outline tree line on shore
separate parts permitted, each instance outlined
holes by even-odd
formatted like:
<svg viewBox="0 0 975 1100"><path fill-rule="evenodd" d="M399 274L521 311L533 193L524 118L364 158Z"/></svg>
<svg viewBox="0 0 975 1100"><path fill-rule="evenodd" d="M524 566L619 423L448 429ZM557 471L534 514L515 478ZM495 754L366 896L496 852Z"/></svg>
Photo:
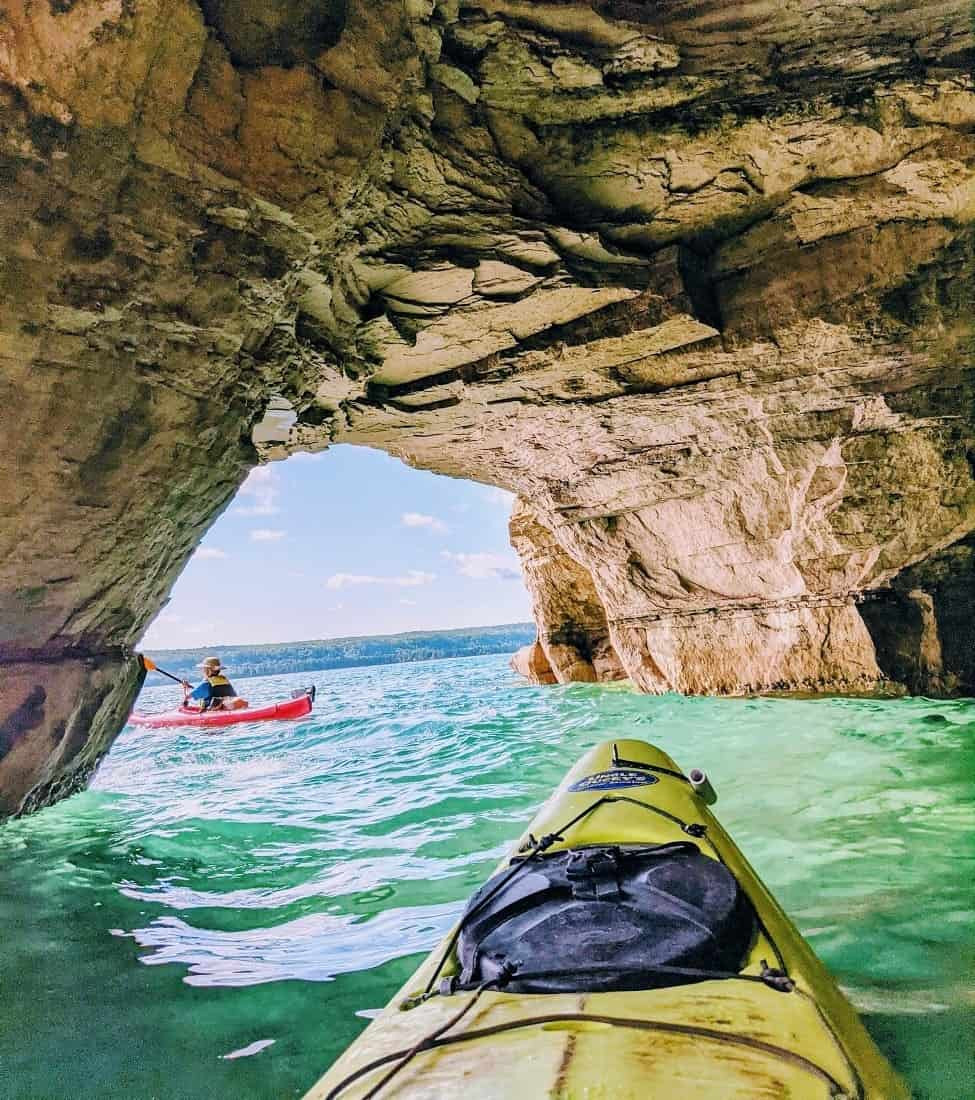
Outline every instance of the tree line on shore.
<svg viewBox="0 0 975 1100"><path fill-rule="evenodd" d="M209 654L218 654L229 675L243 677L472 656L511 652L535 639L535 626L530 622L483 627L448 630L408 632L400 634L335 638L260 645L220 645L206 648L155 650L147 653L159 666L174 674L190 680L199 679L199 664ZM150 672L149 684L163 678Z"/></svg>

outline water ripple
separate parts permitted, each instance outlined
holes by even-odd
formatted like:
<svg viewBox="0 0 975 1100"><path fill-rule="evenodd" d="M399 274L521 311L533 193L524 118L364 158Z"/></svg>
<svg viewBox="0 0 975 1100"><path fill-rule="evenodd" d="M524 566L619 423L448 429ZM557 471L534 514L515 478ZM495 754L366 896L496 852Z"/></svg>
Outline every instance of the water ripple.
<svg viewBox="0 0 975 1100"><path fill-rule="evenodd" d="M229 932L196 927L177 917L159 917L147 927L129 933L112 929L114 936L130 936L140 947L153 949L140 960L147 965L182 964L189 969L184 981L192 986L237 987L291 979L317 982L330 981L340 974L372 969L404 954L425 950L431 943L446 934L463 905L456 903L387 910L366 921L352 916L340 917L320 913L280 924L241 932Z"/></svg>
<svg viewBox="0 0 975 1100"><path fill-rule="evenodd" d="M18 1008L0 1029L5 1098L151 1096L163 1100L300 1096L437 941L574 759L597 740L628 735L654 740L687 767L704 765L717 785L721 820L862 1009L882 1046L926 1100L959 1100L975 1072L957 1041L975 1017L966 967L974 930L971 888L975 840L975 702L913 700L726 700L639 697L619 686L533 689L516 682L499 657L252 679L246 693L259 704L317 679L319 698L311 718L286 725L241 725L214 735L188 729L125 731L88 793L0 831L0 924L8 934L0 961L0 988L14 991ZM173 704L173 691L153 687L139 705L162 711ZM97 989L98 1028L91 1028L92 991Z"/></svg>

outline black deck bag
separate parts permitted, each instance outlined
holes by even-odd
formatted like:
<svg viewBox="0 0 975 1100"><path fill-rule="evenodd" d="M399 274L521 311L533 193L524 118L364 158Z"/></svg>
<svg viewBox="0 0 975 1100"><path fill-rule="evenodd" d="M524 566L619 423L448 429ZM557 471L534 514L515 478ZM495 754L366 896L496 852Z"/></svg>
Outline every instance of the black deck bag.
<svg viewBox="0 0 975 1100"><path fill-rule="evenodd" d="M755 912L733 875L720 863L703 855L695 844L682 842L651 847L585 847L530 859L496 894L492 894L511 867L489 880L470 901L464 915L457 947L464 983L480 983L513 972L505 981L506 990L523 993L589 992L659 988L705 979L705 973L738 973L756 930Z"/></svg>

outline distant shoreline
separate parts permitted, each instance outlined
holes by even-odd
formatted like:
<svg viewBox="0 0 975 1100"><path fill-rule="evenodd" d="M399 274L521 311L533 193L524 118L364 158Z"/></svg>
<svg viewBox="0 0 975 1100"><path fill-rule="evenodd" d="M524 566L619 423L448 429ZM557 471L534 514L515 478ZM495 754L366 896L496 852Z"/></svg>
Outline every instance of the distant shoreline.
<svg viewBox="0 0 975 1100"><path fill-rule="evenodd" d="M516 623L484 627L431 631L414 631L390 635L358 636L258 645L231 645L186 649L148 650L147 655L161 667L174 674L189 679L199 676L199 664L205 656L217 653L231 676L246 677L417 662L428 660L510 653L534 640L537 630L533 623ZM146 682L150 685L164 680L157 674L150 674Z"/></svg>

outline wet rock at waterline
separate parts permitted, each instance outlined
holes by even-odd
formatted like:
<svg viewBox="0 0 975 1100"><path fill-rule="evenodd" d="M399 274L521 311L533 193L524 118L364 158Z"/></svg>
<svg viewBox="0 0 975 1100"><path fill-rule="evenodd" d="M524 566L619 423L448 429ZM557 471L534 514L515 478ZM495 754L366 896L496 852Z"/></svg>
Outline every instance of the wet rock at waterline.
<svg viewBox="0 0 975 1100"><path fill-rule="evenodd" d="M919 692L972 691L970 534L975 528L971 363L975 126L971 4L840 3L806 10L777 4L522 3L516 0L254 4L247 0L83 0L8 6L0 26L0 378L4 476L0 481L0 656L5 672L0 714L0 812L66 791L109 744L137 684L127 671L107 701L102 677L151 620L197 541L255 462L339 441L379 446L417 466L506 487L522 498L512 529L536 605L540 645L524 667L538 680L630 678L645 691L861 690L890 677ZM76 715L91 712L89 741L72 756L62 742ZM22 720L35 685L45 692L43 721Z"/></svg>

